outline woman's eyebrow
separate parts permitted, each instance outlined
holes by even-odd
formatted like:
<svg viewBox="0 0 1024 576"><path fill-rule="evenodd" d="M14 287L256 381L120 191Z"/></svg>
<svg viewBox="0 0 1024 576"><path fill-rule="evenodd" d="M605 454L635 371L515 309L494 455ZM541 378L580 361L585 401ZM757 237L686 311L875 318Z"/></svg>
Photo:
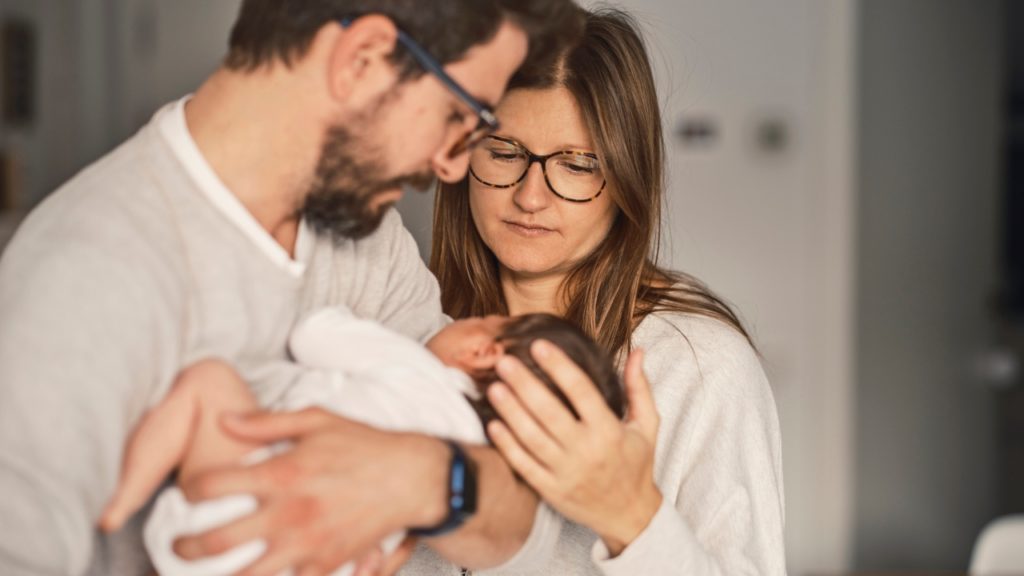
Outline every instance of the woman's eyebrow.
<svg viewBox="0 0 1024 576"><path fill-rule="evenodd" d="M597 154L596 149L592 146L588 145L568 144L563 144L551 148L551 153L566 152L581 152ZM532 152L537 153L530 147L523 143L523 141L506 133L498 132L492 135L504 140L507 140L525 148Z"/></svg>

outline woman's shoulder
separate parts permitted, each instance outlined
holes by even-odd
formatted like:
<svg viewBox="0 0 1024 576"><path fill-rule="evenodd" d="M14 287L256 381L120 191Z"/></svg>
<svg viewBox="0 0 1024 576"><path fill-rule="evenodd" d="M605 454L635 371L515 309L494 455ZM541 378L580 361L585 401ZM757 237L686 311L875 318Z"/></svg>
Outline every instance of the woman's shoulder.
<svg viewBox="0 0 1024 576"><path fill-rule="evenodd" d="M696 313L669 311L657 311L648 314L635 329L632 336L633 345L649 351L662 348L676 348L683 346L699 357L738 356L757 358L757 354L748 340L737 328L717 318Z"/></svg>
<svg viewBox="0 0 1024 576"><path fill-rule="evenodd" d="M694 313L660 311L649 313L634 331L632 341L634 347L643 349L646 355L645 366L655 379L658 373L670 373L683 371L695 374L704 388L709 392L730 394L743 390L749 393L751 388L767 390L768 383L758 354L744 335L734 327L719 319Z"/></svg>

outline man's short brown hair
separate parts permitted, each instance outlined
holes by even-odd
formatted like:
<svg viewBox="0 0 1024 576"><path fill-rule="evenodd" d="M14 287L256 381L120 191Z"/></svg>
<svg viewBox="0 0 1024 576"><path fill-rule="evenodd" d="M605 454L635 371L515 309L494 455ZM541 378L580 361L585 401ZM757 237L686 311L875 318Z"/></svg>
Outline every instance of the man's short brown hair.
<svg viewBox="0 0 1024 576"><path fill-rule="evenodd" d="M565 44L576 42L582 30L583 14L572 0L381 0L244 0L230 37L230 49L224 65L234 70L253 70L276 60L290 64L305 54L317 32L328 23L373 13L386 16L418 42L442 64L458 61L473 46L488 42L495 34L503 21L508 20L522 29L529 37L529 52L520 72L529 75L536 69L545 68ZM418 77L422 72L405 50L396 49L393 60L399 68L401 77L407 79Z"/></svg>

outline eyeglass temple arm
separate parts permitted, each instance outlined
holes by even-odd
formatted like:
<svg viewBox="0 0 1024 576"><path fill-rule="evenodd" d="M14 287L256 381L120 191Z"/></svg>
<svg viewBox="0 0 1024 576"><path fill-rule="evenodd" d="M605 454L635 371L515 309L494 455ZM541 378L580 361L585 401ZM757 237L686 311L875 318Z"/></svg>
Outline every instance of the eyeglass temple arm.
<svg viewBox="0 0 1024 576"><path fill-rule="evenodd" d="M447 88L456 94L476 113L486 122L490 125L494 125L498 122L493 112L479 103L475 98L468 93L446 73L439 63L409 35L402 29L396 27L399 41L406 49L410 51L419 64L443 82ZM340 22L343 28L347 28L352 22L352 18L345 18Z"/></svg>

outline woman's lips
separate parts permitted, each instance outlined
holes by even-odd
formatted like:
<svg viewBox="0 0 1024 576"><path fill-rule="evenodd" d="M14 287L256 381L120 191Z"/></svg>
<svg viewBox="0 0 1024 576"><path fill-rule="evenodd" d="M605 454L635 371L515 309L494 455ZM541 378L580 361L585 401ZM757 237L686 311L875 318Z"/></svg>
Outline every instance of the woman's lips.
<svg viewBox="0 0 1024 576"><path fill-rule="evenodd" d="M511 221L502 221L508 229L517 234L522 236L532 238L552 234L554 230L533 224L528 224Z"/></svg>

